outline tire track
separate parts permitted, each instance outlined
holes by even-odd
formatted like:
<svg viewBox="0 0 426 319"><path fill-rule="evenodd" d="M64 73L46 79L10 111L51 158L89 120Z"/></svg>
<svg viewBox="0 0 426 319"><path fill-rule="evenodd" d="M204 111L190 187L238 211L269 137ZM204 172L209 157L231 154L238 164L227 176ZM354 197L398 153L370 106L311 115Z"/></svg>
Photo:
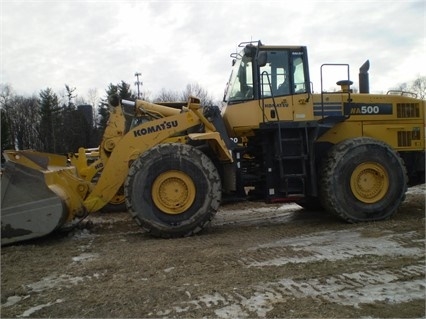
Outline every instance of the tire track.
<svg viewBox="0 0 426 319"><path fill-rule="evenodd" d="M414 231L401 234L389 232L385 235L379 238L361 236L362 228L346 230L332 232L330 231L322 232L307 236L300 236L293 238L287 238L249 248L247 255L242 261L248 267L281 266L290 263L306 263L324 261L335 261L348 259L365 255L408 257L423 256L424 252L417 244L413 245L413 241L418 241L421 235ZM277 248L284 247L285 254L277 255Z"/></svg>
<svg viewBox="0 0 426 319"><path fill-rule="evenodd" d="M241 317L246 318L255 316L264 317L277 305L301 298L311 298L321 303L331 303L359 308L366 304L372 304L377 302L402 303L414 300L424 300L426 287L425 277L424 252L419 242L424 244L421 234L415 231L396 233L389 230L381 231L379 238L376 232L373 237L366 236L364 227L335 231L328 231L294 237L275 240L246 248L240 255L234 254L232 258L237 258L237 264L245 268L257 268L266 271L272 267L280 267L290 263L301 264L342 261L350 263L350 259L368 256L378 257L378 263L365 270L357 271L344 271L351 268L343 268L344 272L317 277L307 274L300 279L297 275L279 278L273 281L255 283L247 287L241 292L239 287L222 291L216 291L212 294L193 295L190 301L177 304L156 315L169 315L175 313L185 316L188 312L207 308L219 318ZM378 268L382 257L400 259L409 258L414 260L414 264L402 267L390 266L385 270ZM233 261L228 260L228 265Z"/></svg>
<svg viewBox="0 0 426 319"><path fill-rule="evenodd" d="M418 299L424 299L426 286L424 279L424 265L422 264L407 266L395 271L373 271L346 273L321 279L313 278L306 280L300 280L292 278L282 278L276 281L256 284L250 287L251 293L247 295L247 291L244 295L238 291L226 292L216 292L212 294L204 294L186 302L175 305L170 309L156 313L161 316L177 313L184 316L192 311L208 308L213 311L217 317L222 318L238 317L245 318L254 316L264 317L273 309L275 305L296 298L312 298L320 301L358 308L365 304L370 304L383 301L393 303L400 303Z"/></svg>

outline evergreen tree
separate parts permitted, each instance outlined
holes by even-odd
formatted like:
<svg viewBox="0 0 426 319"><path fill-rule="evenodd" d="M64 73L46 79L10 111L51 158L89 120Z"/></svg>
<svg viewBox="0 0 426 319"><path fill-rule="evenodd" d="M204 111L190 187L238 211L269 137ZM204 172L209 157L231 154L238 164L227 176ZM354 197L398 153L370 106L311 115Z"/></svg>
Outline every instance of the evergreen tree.
<svg viewBox="0 0 426 319"><path fill-rule="evenodd" d="M125 81L121 81L120 84L116 85L110 83L106 91L106 99L102 100L101 101L98 107L98 112L99 116L97 126L98 126L99 142L104 131L109 117L109 107L108 100L110 97L118 95L119 98L122 99L134 101L137 97L130 88L130 84L126 83Z"/></svg>
<svg viewBox="0 0 426 319"><path fill-rule="evenodd" d="M61 129L61 123L59 115L60 108L59 105L58 96L53 92L51 88L46 89L41 91L40 94L39 104L40 120L39 132L43 151L56 153L58 148L57 133L62 134Z"/></svg>
<svg viewBox="0 0 426 319"><path fill-rule="evenodd" d="M124 81L120 81L122 82L118 85L118 89L119 97L122 99L131 100L133 101L137 99L137 97L130 88L131 87L130 84L129 84Z"/></svg>
<svg viewBox="0 0 426 319"><path fill-rule="evenodd" d="M0 117L1 123L1 160L2 164L4 162L3 151L9 149L14 149L14 147L12 143L11 144L10 127L9 122L6 111L6 110L2 108L0 109L0 113L1 119Z"/></svg>
<svg viewBox="0 0 426 319"><path fill-rule="evenodd" d="M77 152L79 147L89 147L89 143L91 127L87 122L82 112L77 109L74 102L77 96L74 93L76 89L69 86L70 85L65 84L67 100L62 106L59 120L60 120L59 126L62 134L58 135L58 145L57 152L62 153Z"/></svg>
<svg viewBox="0 0 426 319"><path fill-rule="evenodd" d="M75 92L76 88L71 88L69 85L65 84L67 98L68 102L66 106L66 108L70 109L71 110L75 110L75 105L74 100L77 96L78 95L74 95L74 90Z"/></svg>

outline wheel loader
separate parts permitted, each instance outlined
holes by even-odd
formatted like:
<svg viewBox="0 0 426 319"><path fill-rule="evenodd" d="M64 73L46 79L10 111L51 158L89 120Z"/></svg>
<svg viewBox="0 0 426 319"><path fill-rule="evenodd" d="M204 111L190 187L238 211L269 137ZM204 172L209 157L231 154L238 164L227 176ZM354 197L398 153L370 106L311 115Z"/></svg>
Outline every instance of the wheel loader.
<svg viewBox="0 0 426 319"><path fill-rule="evenodd" d="M303 207L332 213L351 223L389 219L397 210L404 198L408 186L424 183L425 157L425 101L400 91L387 94L369 94L369 60L361 66L359 74L359 92L353 92L348 64L323 64L320 69L321 91L314 94L309 71L306 46L270 46L257 41L241 43L238 52L231 54L233 68L226 87L222 107L202 105L197 97L190 97L187 102L156 104L141 100L127 101L110 97L110 118L95 158L91 158L83 147L70 157L28 150L3 152L6 159L2 182L2 245L13 243L47 235L57 230L71 227L90 214L100 210L117 197L122 200L137 223L154 236L168 238L187 236L198 233L207 226L222 203L231 200L261 200L267 202L295 202ZM325 91L322 77L330 66L345 69L345 79L336 79L337 89ZM132 123L126 123L125 107L133 109Z"/></svg>

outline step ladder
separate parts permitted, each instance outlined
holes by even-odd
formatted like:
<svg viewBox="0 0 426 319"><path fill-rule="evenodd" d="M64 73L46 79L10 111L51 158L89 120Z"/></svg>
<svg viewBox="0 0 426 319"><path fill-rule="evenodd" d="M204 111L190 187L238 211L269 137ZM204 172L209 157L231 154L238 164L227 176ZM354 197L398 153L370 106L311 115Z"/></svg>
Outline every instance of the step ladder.
<svg viewBox="0 0 426 319"><path fill-rule="evenodd" d="M288 129L280 133L280 151L277 155L277 159L279 162L280 182L281 180L280 191L285 197L304 197L306 193L308 154L307 140L308 140L306 128L296 128L292 129Z"/></svg>

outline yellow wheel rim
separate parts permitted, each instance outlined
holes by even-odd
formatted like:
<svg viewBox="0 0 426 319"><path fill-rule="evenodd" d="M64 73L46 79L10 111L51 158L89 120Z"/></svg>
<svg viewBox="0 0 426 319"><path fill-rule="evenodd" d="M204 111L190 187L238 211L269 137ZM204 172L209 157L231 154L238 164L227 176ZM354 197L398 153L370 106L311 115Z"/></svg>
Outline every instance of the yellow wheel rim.
<svg viewBox="0 0 426 319"><path fill-rule="evenodd" d="M114 196L110 201L109 204L116 205L117 205L121 204L125 202L125 198L124 191L123 187L120 187L120 188Z"/></svg>
<svg viewBox="0 0 426 319"><path fill-rule="evenodd" d="M153 200L158 209L159 209L165 213L174 215L183 213L190 208L194 201L196 196L196 189L192 178L182 171L171 170L160 174L154 181L151 190Z"/></svg>
<svg viewBox="0 0 426 319"><path fill-rule="evenodd" d="M125 201L125 196L123 195L118 195L116 194L110 201L109 203L114 205L118 205L124 203Z"/></svg>
<svg viewBox="0 0 426 319"><path fill-rule="evenodd" d="M357 166L353 172L351 176L350 183L352 192L356 198L362 202L367 203L374 203L380 201L386 194L389 188L389 178L388 174L382 165L378 163L374 162L366 162Z"/></svg>

